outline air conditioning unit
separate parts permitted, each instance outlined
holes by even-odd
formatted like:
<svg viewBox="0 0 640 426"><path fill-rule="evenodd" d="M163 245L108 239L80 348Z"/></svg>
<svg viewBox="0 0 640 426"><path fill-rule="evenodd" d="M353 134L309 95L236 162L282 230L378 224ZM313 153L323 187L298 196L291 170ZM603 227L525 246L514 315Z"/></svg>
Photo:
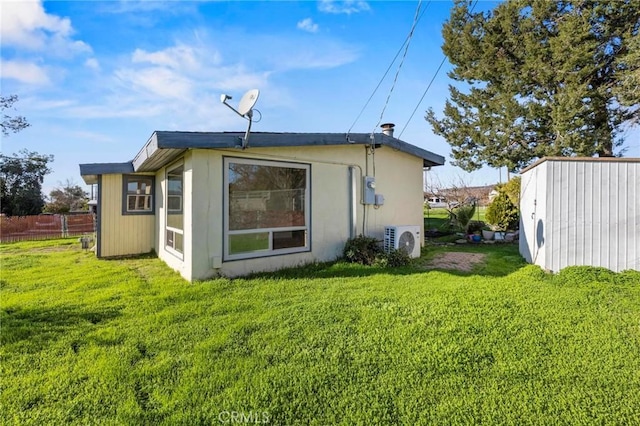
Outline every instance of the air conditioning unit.
<svg viewBox="0 0 640 426"><path fill-rule="evenodd" d="M394 249L401 249L406 251L412 259L420 256L421 241L420 238L420 225L404 225L402 226L385 226L384 241L384 249L386 253Z"/></svg>

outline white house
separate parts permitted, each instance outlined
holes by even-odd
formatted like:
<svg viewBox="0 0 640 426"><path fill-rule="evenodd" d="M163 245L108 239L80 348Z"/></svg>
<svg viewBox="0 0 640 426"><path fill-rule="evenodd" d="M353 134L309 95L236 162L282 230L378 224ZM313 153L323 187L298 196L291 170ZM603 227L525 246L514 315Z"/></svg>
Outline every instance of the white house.
<svg viewBox="0 0 640 426"><path fill-rule="evenodd" d="M119 163L80 164L80 170L85 183L98 185L97 228L97 257L125 256L153 251L187 280L202 279L217 275L234 276L320 261L334 260L340 255L347 238L362 234L382 239L385 225L417 225L423 232L423 168L444 165L444 158L385 134L350 134L312 133L252 133L250 147L241 150L242 133L222 132L209 133L156 131L131 162Z"/></svg>
<svg viewBox="0 0 640 426"><path fill-rule="evenodd" d="M579 265L600 266L615 271L630 269L640 270L640 158L596 158L550 157L540 160L521 172L521 216L519 250L523 257L529 262L555 272L567 266Z"/></svg>

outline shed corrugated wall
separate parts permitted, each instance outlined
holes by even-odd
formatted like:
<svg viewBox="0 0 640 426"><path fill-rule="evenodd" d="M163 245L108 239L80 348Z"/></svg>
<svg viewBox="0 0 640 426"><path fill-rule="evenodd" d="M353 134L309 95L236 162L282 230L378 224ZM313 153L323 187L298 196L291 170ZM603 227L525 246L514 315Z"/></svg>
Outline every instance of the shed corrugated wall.
<svg viewBox="0 0 640 426"><path fill-rule="evenodd" d="M521 178L520 232L521 236L519 242L520 252L527 262L546 268L545 262L546 262L545 226L547 205L546 197L547 189L547 163L545 162L537 166L528 173L523 174Z"/></svg>
<svg viewBox="0 0 640 426"><path fill-rule="evenodd" d="M558 271L567 266L580 265L600 266L616 271L631 269L640 270L640 161L591 160L576 160L546 160L546 205L544 223L544 242L546 246L543 268ZM536 195L523 190L523 197L529 199ZM536 238L523 229L525 240ZM535 167L523 173L523 177L535 171ZM523 199L523 205L528 202Z"/></svg>

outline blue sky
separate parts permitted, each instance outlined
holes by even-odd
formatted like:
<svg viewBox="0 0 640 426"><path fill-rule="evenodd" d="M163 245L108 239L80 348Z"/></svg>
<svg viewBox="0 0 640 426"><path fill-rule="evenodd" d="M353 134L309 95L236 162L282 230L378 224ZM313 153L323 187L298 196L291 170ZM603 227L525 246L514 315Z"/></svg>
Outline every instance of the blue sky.
<svg viewBox="0 0 640 426"><path fill-rule="evenodd" d="M69 178L82 185L78 163L130 161L155 130L214 131L246 130L246 122L219 103L222 92L232 95L234 105L245 91L256 87L262 92L256 106L263 118L253 126L253 131L300 132L347 132L408 35L416 13L418 1L289 1L285 2L91 1L1 1L2 95L17 94L20 98L13 113L26 116L32 127L2 140L2 152L7 155L23 148L54 155L53 172L47 176L43 187L45 194ZM422 1L422 14L381 122L396 122L396 135L406 141L449 158L450 148L442 138L433 135L423 113L430 106L440 113L448 94L447 62L422 101L418 103L443 58L441 32L442 23L448 18L451 1ZM371 133L378 122L399 63L399 58L351 131ZM481 185L498 181L499 171L488 168L469 174L448 164L432 172L444 184L463 178L468 184ZM628 156L640 156L640 137L628 143ZM496 2L479 2L477 10L492 9Z"/></svg>

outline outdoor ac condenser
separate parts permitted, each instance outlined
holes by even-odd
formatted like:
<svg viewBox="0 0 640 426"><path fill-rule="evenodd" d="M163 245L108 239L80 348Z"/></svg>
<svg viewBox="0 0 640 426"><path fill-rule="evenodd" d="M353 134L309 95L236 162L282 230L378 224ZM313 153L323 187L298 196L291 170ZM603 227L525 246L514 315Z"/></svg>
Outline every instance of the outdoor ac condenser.
<svg viewBox="0 0 640 426"><path fill-rule="evenodd" d="M389 252L393 249L397 250L401 249L406 251L411 258L416 258L420 256L421 241L420 240L420 225L404 225L402 226L385 226L384 243L384 248L385 252Z"/></svg>

